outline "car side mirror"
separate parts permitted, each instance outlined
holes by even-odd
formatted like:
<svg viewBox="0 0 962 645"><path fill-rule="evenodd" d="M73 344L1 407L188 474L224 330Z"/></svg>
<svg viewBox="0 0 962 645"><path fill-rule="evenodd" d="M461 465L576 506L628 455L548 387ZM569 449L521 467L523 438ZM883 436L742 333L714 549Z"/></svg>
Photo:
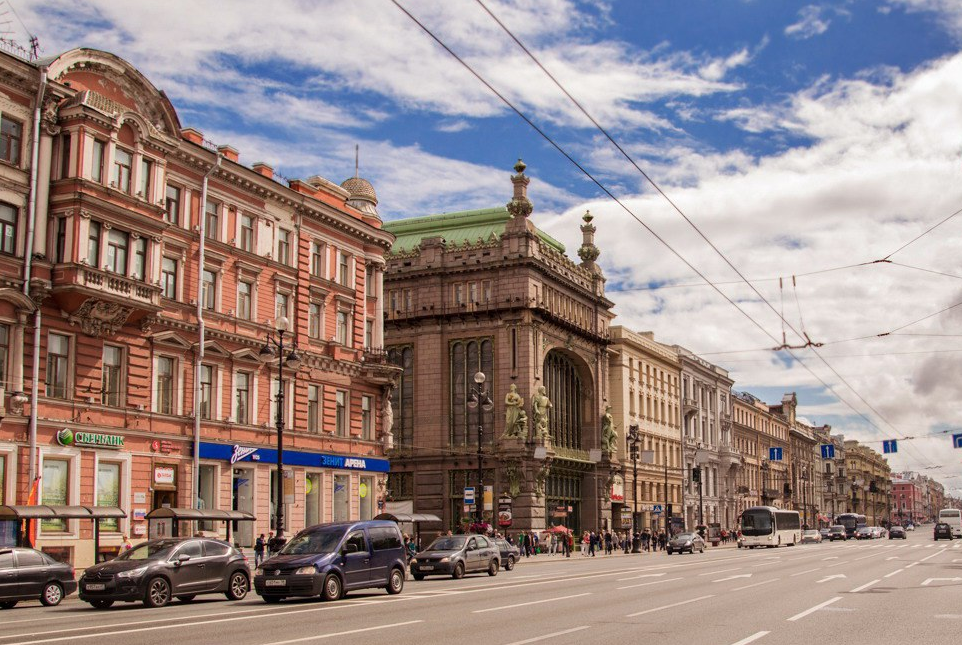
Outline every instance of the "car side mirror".
<svg viewBox="0 0 962 645"><path fill-rule="evenodd" d="M342 553L346 555L352 553L358 552L358 548L356 544L348 543L343 546Z"/></svg>
<svg viewBox="0 0 962 645"><path fill-rule="evenodd" d="M182 554L177 557L175 564L179 565L190 560L191 556L187 554Z"/></svg>

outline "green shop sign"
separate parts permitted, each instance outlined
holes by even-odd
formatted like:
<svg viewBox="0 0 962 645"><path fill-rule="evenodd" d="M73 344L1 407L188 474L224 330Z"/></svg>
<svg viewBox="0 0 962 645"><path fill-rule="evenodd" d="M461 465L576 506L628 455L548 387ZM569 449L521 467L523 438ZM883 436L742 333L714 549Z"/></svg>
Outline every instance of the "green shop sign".
<svg viewBox="0 0 962 645"><path fill-rule="evenodd" d="M86 432L76 432L65 428L57 433L56 437L59 444L63 446L75 446L120 449L124 447L124 437L121 435L116 435Z"/></svg>

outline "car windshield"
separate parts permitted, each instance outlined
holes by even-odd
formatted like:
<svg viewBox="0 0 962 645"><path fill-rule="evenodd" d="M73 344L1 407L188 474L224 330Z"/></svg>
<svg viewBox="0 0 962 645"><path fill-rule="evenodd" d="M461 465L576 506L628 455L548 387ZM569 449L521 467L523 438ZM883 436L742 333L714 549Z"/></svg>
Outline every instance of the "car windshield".
<svg viewBox="0 0 962 645"><path fill-rule="evenodd" d="M678 534L675 539L680 540L692 540L693 538L693 534L683 533L682 534Z"/></svg>
<svg viewBox="0 0 962 645"><path fill-rule="evenodd" d="M857 532L860 533L867 533L871 532L871 529L867 527L860 527Z"/></svg>
<svg viewBox="0 0 962 645"><path fill-rule="evenodd" d="M835 525L829 529L833 532L837 532L842 533L840 532L845 532L845 527L841 525Z"/></svg>
<svg viewBox="0 0 962 645"><path fill-rule="evenodd" d="M813 535L818 534L818 531L814 530L805 530L803 533L806 535Z"/></svg>
<svg viewBox="0 0 962 645"><path fill-rule="evenodd" d="M427 550L432 551L452 551L461 550L465 543L466 538L463 536L444 536L434 540Z"/></svg>
<svg viewBox="0 0 962 645"><path fill-rule="evenodd" d="M293 555L312 554L331 553L335 551L345 532L341 529L313 531L300 534L291 539L280 551L280 555Z"/></svg>
<svg viewBox="0 0 962 645"><path fill-rule="evenodd" d="M180 544L180 540L156 540L143 543L124 552L115 558L117 560L133 560L164 559L168 557L176 546Z"/></svg>

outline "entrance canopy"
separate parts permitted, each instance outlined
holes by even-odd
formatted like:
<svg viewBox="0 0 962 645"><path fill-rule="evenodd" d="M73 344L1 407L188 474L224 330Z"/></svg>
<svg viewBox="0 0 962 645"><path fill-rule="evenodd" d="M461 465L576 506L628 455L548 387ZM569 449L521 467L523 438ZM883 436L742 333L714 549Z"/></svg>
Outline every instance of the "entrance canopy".
<svg viewBox="0 0 962 645"><path fill-rule="evenodd" d="M442 519L435 515L431 514L407 513L383 513L376 516L374 520L381 520L394 521L399 523L442 522Z"/></svg>
<svg viewBox="0 0 962 645"><path fill-rule="evenodd" d="M257 518L252 514L247 512L225 509L202 509L188 508L163 507L154 509L145 515L148 522L148 529L158 520L171 520L171 537L178 537L178 521L226 521L227 541L230 542L231 528L232 522L243 521L253 522ZM153 532L148 530L148 537Z"/></svg>
<svg viewBox="0 0 962 645"><path fill-rule="evenodd" d="M53 519L88 519L124 518L128 515L124 510L118 507L94 506L66 506L44 505L2 505L0 509L0 520Z"/></svg>

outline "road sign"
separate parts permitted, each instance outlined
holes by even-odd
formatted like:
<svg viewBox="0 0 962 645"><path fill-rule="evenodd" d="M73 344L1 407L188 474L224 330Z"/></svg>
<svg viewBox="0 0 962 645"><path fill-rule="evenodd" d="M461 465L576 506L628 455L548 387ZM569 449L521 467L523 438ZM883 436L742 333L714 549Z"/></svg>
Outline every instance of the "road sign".
<svg viewBox="0 0 962 645"><path fill-rule="evenodd" d="M953 446L956 448L962 448L962 434L953 434Z"/></svg>
<svg viewBox="0 0 962 645"><path fill-rule="evenodd" d="M897 453L897 440L883 440L883 453Z"/></svg>
<svg viewBox="0 0 962 645"><path fill-rule="evenodd" d="M824 459L835 459L835 448L834 444L823 444L820 446L821 450L821 457Z"/></svg>
<svg viewBox="0 0 962 645"><path fill-rule="evenodd" d="M663 510L663 506L659 504L656 504L652 506L652 512L657 513L661 513Z"/></svg>
<svg viewBox="0 0 962 645"><path fill-rule="evenodd" d="M464 487L464 503L469 505L475 503L475 487Z"/></svg>
<svg viewBox="0 0 962 645"><path fill-rule="evenodd" d="M779 447L771 447L769 450L769 461L782 461L783 457L783 448Z"/></svg>

